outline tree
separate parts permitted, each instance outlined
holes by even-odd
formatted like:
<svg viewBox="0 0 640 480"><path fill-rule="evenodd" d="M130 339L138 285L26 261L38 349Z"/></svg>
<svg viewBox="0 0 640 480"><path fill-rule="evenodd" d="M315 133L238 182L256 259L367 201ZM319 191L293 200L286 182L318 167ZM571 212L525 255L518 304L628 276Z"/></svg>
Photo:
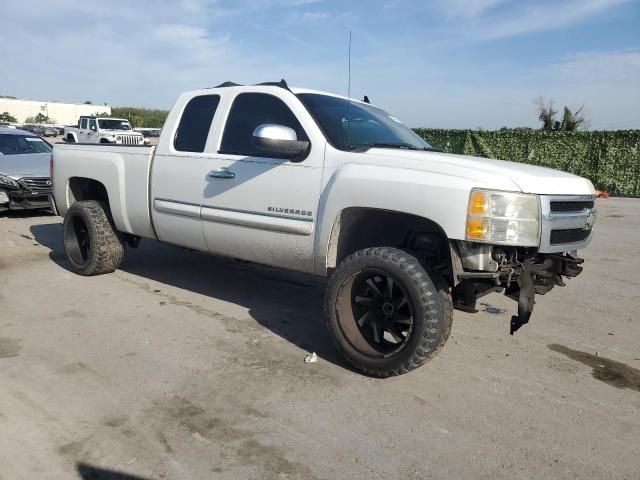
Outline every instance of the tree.
<svg viewBox="0 0 640 480"><path fill-rule="evenodd" d="M93 104L92 103L92 102L88 100L84 102L84 104L89 105Z"/></svg>
<svg viewBox="0 0 640 480"><path fill-rule="evenodd" d="M562 131L569 132L578 131L579 129L588 127L588 121L583 112L584 106L574 111L573 111L566 106L564 107L562 120L556 120L557 111L553 109L553 99L547 103L543 97L539 97L536 101L538 108L539 119L542 123L541 129L545 131Z"/></svg>
<svg viewBox="0 0 640 480"><path fill-rule="evenodd" d="M119 118L127 118L133 127L162 128L168 114L168 111L153 109L130 107L112 107L112 116Z"/></svg>
<svg viewBox="0 0 640 480"><path fill-rule="evenodd" d="M560 126L560 130L565 131L577 131L582 127L586 127L587 122L582 112L584 107L581 107L577 110L573 112L567 107L565 105L564 109L563 118Z"/></svg>
<svg viewBox="0 0 640 480"><path fill-rule="evenodd" d="M48 116L41 113L39 113L34 117L28 117L25 121L25 123L46 124L54 123L53 120L48 117Z"/></svg>
<svg viewBox="0 0 640 480"><path fill-rule="evenodd" d="M553 102L551 99L548 104L544 98L544 97L539 97L536 101L538 108L539 119L542 123L542 130L547 131L553 131L556 123L555 116L558 112L553 109Z"/></svg>
<svg viewBox="0 0 640 480"><path fill-rule="evenodd" d="M17 118L12 115L8 112L3 112L0 116L0 123L17 123Z"/></svg>

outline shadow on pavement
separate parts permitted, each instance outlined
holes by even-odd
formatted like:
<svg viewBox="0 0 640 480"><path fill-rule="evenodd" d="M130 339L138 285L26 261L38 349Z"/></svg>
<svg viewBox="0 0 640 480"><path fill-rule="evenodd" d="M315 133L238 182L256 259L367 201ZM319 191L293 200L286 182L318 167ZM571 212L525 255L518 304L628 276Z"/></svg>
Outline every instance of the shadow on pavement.
<svg viewBox="0 0 640 480"><path fill-rule="evenodd" d="M49 210L10 210L0 212L0 218L4 217L11 218L22 218L45 217L54 217L53 213Z"/></svg>
<svg viewBox="0 0 640 480"><path fill-rule="evenodd" d="M147 478L119 472L112 470L105 469L86 464L78 463L76 468L81 479L84 480L151 480Z"/></svg>
<svg viewBox="0 0 640 480"><path fill-rule="evenodd" d="M252 319L305 351L314 352L323 359L347 369L352 370L334 348L324 323L324 297L325 279L319 277L212 256L151 240L143 240L138 249L127 249L120 270L144 278L242 306L248 309ZM62 224L33 225L30 230L36 241L51 250L49 257L66 271L71 269L65 258L62 243Z"/></svg>

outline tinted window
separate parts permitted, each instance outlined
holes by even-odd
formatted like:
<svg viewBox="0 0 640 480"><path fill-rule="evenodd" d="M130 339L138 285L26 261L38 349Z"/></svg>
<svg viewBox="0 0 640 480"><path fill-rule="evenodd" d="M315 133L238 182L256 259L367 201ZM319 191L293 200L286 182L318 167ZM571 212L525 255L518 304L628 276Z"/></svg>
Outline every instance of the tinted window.
<svg viewBox="0 0 640 480"><path fill-rule="evenodd" d="M289 127L296 131L297 139L308 141L308 138L294 114L282 100L271 95L259 93L247 93L236 96L227 120L221 146L221 153L228 153L252 156L265 156L265 154L252 144L252 136L256 127L263 124L276 124Z"/></svg>
<svg viewBox="0 0 640 480"><path fill-rule="evenodd" d="M110 130L131 130L131 127L128 121L123 120L105 119L99 119L98 124L101 129Z"/></svg>
<svg viewBox="0 0 640 480"><path fill-rule="evenodd" d="M221 98L215 94L195 97L189 101L184 110L174 140L174 147L176 150L189 152L203 152L214 115Z"/></svg>
<svg viewBox="0 0 640 480"><path fill-rule="evenodd" d="M89 128L95 130L96 128L96 121L95 119L91 119L89 122Z"/></svg>
<svg viewBox="0 0 640 480"><path fill-rule="evenodd" d="M84 117L81 121L81 127L82 129L86 129L87 127L87 119L85 118Z"/></svg>
<svg viewBox="0 0 640 480"><path fill-rule="evenodd" d="M37 153L50 153L52 150L49 144L37 137L31 136L24 136L12 134L0 134L0 162L0 169L2 164L2 156L9 155L13 155Z"/></svg>

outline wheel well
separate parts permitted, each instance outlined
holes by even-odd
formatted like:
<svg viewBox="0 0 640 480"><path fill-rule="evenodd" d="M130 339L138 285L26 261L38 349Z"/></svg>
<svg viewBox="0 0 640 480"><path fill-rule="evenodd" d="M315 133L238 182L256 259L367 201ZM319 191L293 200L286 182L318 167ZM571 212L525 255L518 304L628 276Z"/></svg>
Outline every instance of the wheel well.
<svg viewBox="0 0 640 480"><path fill-rule="evenodd" d="M72 177L69 181L69 203L71 204L77 201L92 200L105 203L108 208L109 202L107 191L103 184L97 180L81 177Z"/></svg>
<svg viewBox="0 0 640 480"><path fill-rule="evenodd" d="M327 255L327 267L332 270L345 258L356 251L366 248L380 246L394 247L413 252L424 265L439 272L447 281L452 282L451 259L449 241L443 229L436 223L426 218L401 212L369 208L354 207L343 210L335 223L330 237Z"/></svg>

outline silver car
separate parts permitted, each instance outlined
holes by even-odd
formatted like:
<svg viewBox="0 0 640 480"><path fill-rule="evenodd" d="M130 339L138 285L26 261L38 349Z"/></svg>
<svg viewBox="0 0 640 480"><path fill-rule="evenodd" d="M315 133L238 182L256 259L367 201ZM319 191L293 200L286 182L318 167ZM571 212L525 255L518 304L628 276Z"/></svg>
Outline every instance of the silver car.
<svg viewBox="0 0 640 480"><path fill-rule="evenodd" d="M49 209L51 192L50 163L52 155L52 147L41 138L23 130L0 127L0 213L9 210Z"/></svg>

